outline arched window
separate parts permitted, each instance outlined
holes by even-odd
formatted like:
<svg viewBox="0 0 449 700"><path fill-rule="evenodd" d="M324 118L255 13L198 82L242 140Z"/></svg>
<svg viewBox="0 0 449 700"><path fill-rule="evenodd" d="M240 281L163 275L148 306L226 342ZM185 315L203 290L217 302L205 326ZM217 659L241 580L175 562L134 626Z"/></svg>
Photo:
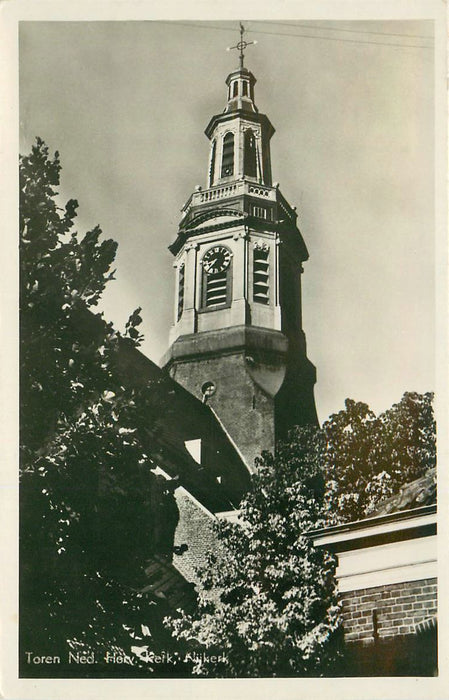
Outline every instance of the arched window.
<svg viewBox="0 0 449 700"><path fill-rule="evenodd" d="M245 80L242 84L242 94L243 96L247 96L248 94L248 84Z"/></svg>
<svg viewBox="0 0 449 700"><path fill-rule="evenodd" d="M236 97L238 94L238 83L236 80L233 85L233 97Z"/></svg>
<svg viewBox="0 0 449 700"><path fill-rule="evenodd" d="M256 154L256 141L254 133L250 130L246 130L244 137L244 174L253 177L257 177Z"/></svg>
<svg viewBox="0 0 449 700"><path fill-rule="evenodd" d="M225 136L223 140L223 149L222 160L221 177L233 175L234 169L234 137L233 133L229 132Z"/></svg>
<svg viewBox="0 0 449 700"><path fill-rule="evenodd" d="M211 187L213 183L215 168L216 146L216 142L214 139L212 146L210 165L209 174L209 187Z"/></svg>

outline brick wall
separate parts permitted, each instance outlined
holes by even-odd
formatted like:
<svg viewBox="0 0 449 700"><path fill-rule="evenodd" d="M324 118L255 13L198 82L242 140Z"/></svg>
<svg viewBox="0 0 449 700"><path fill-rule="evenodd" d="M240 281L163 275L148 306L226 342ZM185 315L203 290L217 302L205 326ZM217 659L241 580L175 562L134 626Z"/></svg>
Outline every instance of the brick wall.
<svg viewBox="0 0 449 700"><path fill-rule="evenodd" d="M342 593L345 640L349 642L359 641L365 643L369 643L376 639L384 639L400 635L413 634L418 624L435 617L437 612L437 583L435 578L411 582L404 582Z"/></svg>
<svg viewBox="0 0 449 700"><path fill-rule="evenodd" d="M217 553L219 546L213 527L216 518L199 504L184 488L180 487L174 492L179 512L179 519L175 534L174 544L178 551L185 550L180 554L173 554L173 564L184 577L190 582L197 583L198 579L196 568L206 565L206 556L207 552Z"/></svg>

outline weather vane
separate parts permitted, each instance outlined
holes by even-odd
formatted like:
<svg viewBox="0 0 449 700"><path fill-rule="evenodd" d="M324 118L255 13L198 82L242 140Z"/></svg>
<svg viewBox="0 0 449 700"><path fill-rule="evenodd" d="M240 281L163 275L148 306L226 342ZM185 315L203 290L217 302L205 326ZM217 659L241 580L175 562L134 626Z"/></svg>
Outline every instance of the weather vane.
<svg viewBox="0 0 449 700"><path fill-rule="evenodd" d="M253 44L257 44L256 40L248 42L244 40L244 34L246 30L240 21L240 40L237 45L227 48L228 52L233 49L237 49L240 53L240 68L244 67L243 63L244 57L244 51L249 45Z"/></svg>

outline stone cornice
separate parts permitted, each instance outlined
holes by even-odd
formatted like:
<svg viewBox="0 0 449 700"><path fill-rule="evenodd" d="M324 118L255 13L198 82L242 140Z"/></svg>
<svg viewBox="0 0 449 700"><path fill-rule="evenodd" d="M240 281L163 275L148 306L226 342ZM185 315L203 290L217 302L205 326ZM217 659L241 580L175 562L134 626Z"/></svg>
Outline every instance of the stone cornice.
<svg viewBox="0 0 449 700"><path fill-rule="evenodd" d="M275 132L275 129L266 115L254 112L250 112L243 110L235 110L235 111L214 115L211 119L205 130L206 136L210 139L217 124L232 120L236 118L242 118L260 124L267 132L268 139L270 139Z"/></svg>
<svg viewBox="0 0 449 700"><path fill-rule="evenodd" d="M288 340L282 332L263 328L244 326L224 329L182 336L170 347L163 360L165 366L170 365L173 361L194 359L198 357L204 357L209 354L214 355L219 354L234 353L239 350L243 352L249 350L259 351L276 355L281 358L285 357L288 347Z"/></svg>
<svg viewBox="0 0 449 700"><path fill-rule="evenodd" d="M424 536L435 533L437 526L436 514L437 508L435 504L406 511L402 511L391 514L374 517L308 532L307 536L312 540L315 546L324 547L334 552L366 546L368 542L373 544Z"/></svg>
<svg viewBox="0 0 449 700"><path fill-rule="evenodd" d="M179 231L176 240L167 248L175 255L178 253L185 241L194 236L215 231L228 229L238 227L236 226L241 226L244 221L241 217L228 222L224 222L217 224L198 228L190 230L182 229Z"/></svg>

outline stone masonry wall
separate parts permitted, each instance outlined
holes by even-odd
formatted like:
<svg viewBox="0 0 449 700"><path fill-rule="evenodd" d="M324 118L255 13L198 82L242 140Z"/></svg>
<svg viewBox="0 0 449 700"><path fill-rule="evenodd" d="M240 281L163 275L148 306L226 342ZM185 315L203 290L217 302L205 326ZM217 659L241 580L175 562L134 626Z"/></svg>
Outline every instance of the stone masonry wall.
<svg viewBox="0 0 449 700"><path fill-rule="evenodd" d="M365 643L371 643L376 638L381 639L401 635L413 634L418 624L437 616L437 582L435 578L417 581L397 583L378 587L347 592L341 594L345 635L345 641L350 642L359 641Z"/></svg>
<svg viewBox="0 0 449 700"><path fill-rule="evenodd" d="M253 467L255 458L264 450L272 450L275 438L274 413L274 400L258 387L248 371L244 353L243 352L216 357L212 356L184 362L178 361L171 370L171 376L179 383L198 398L202 398L201 388L205 381L212 381L216 388L215 394L209 399L208 403L218 416L224 427L239 449L250 469Z"/></svg>

